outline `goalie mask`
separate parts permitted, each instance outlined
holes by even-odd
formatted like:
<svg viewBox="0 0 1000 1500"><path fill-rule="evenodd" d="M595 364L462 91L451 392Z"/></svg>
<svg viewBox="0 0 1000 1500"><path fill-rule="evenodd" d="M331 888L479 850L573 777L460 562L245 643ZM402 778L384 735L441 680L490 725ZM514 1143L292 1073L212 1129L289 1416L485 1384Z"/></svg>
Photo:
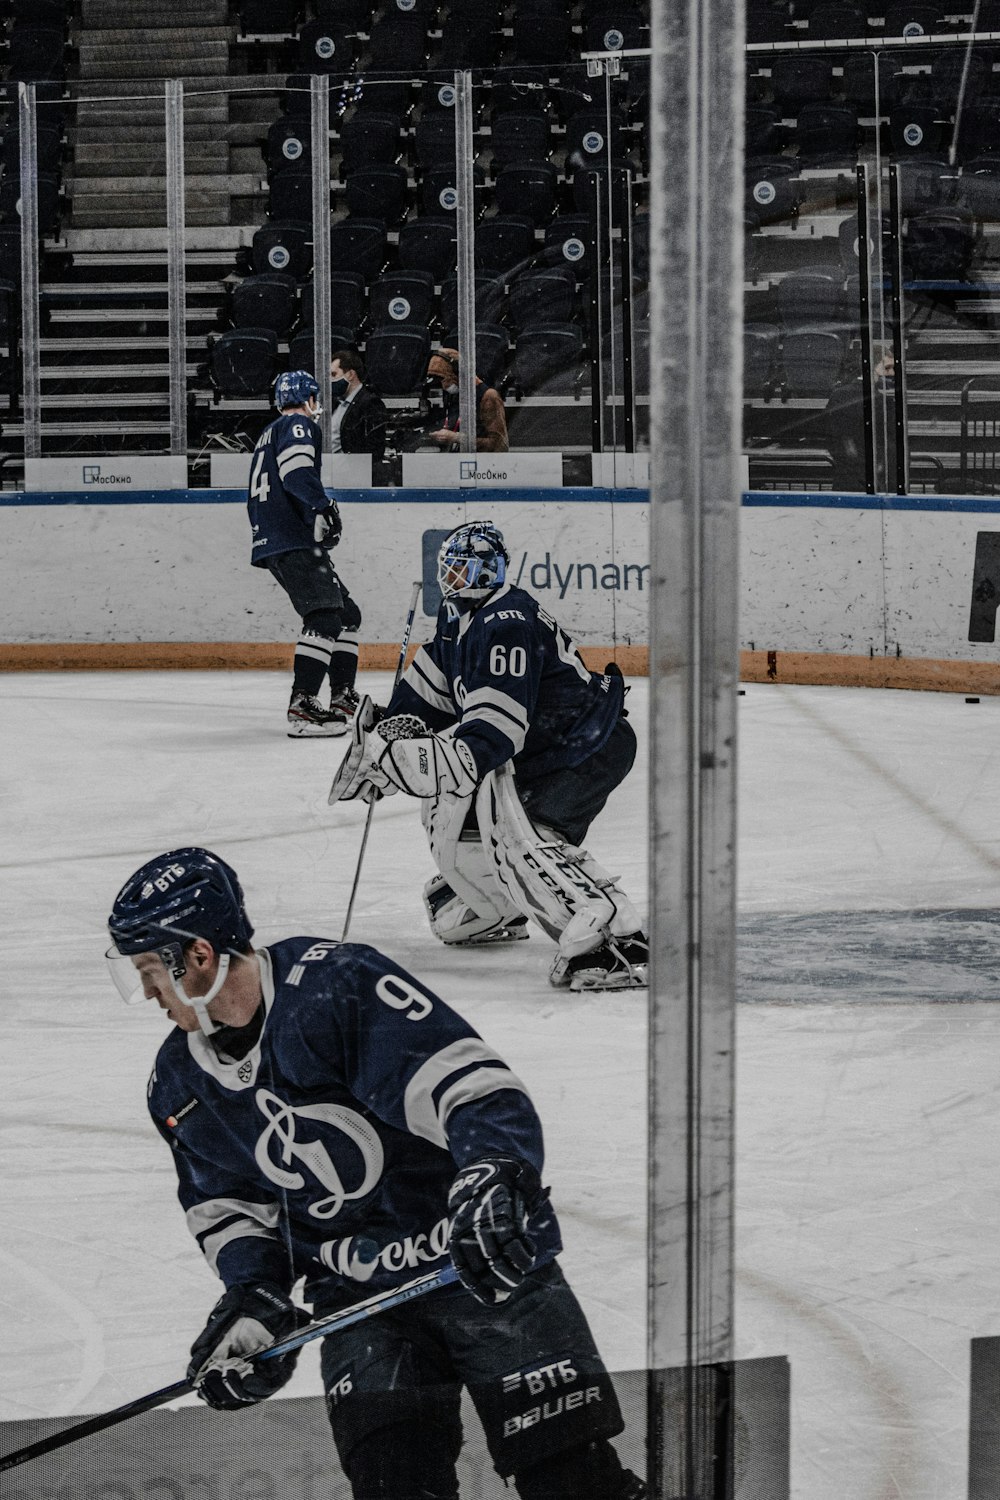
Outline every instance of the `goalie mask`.
<svg viewBox="0 0 1000 1500"><path fill-rule="evenodd" d="M196 1010L202 1030L210 1035L216 1028L207 1012L207 1005L219 993L229 970L231 956L245 954L254 932L245 910L243 892L235 872L222 859L203 848L187 847L163 854L145 864L125 883L115 899L108 925L113 945L106 954L113 981L126 1003L133 1004L145 999L141 978L131 957L152 951L166 967L177 999ZM198 937L210 943L219 959L218 973L207 995L192 997L184 991L181 981L186 973L185 946Z"/></svg>
<svg viewBox="0 0 1000 1500"><path fill-rule="evenodd" d="M509 557L501 531L490 521L472 521L458 528L443 542L438 555L438 580L442 595L446 601L481 601L504 583Z"/></svg>

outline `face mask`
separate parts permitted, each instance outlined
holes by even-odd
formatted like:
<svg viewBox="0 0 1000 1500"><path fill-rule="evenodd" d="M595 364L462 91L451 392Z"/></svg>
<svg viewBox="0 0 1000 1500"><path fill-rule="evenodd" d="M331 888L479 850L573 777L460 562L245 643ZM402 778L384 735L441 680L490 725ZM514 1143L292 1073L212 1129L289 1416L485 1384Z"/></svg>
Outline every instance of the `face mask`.
<svg viewBox="0 0 1000 1500"><path fill-rule="evenodd" d="M345 377L340 379L332 380L330 386L330 393L333 399L338 400L342 398L347 392L349 383Z"/></svg>
<svg viewBox="0 0 1000 1500"><path fill-rule="evenodd" d="M454 383L443 386L444 393L450 395L458 393L459 389L458 385Z"/></svg>

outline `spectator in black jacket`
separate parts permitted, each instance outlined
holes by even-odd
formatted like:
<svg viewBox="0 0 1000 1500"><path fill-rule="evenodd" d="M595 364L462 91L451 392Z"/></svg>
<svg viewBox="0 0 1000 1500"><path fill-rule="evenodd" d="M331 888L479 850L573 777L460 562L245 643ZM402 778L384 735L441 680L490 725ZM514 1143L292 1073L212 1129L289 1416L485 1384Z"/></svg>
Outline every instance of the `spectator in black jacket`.
<svg viewBox="0 0 1000 1500"><path fill-rule="evenodd" d="M331 452L336 453L370 453L376 461L383 458L388 414L383 403L371 388L364 384L364 365L360 355L350 349L338 349L331 357L331 397L337 403L333 410Z"/></svg>

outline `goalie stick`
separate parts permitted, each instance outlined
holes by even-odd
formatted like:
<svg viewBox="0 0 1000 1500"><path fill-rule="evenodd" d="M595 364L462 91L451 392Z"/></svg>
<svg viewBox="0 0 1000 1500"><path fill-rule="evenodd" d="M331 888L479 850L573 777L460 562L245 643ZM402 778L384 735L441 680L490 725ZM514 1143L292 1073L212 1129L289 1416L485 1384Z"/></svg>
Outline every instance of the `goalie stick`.
<svg viewBox="0 0 1000 1500"><path fill-rule="evenodd" d="M346 942L351 920L375 805L374 799L369 804L355 870L340 942ZM409 609L404 626L400 651L392 686L392 692L397 687L404 668L406 656L418 601L423 584L419 582L414 582ZM328 800L332 799L332 791Z"/></svg>
<svg viewBox="0 0 1000 1500"><path fill-rule="evenodd" d="M316 1321L288 1338L272 1345L253 1358L265 1360L286 1354L317 1338L340 1330L459 1280L454 1267L449 1264L439 1271L432 1272ZM194 1390L193 1383L184 1379L103 1414L88 1418L70 1427L0 1457L0 1472L6 1471L188 1394Z"/></svg>

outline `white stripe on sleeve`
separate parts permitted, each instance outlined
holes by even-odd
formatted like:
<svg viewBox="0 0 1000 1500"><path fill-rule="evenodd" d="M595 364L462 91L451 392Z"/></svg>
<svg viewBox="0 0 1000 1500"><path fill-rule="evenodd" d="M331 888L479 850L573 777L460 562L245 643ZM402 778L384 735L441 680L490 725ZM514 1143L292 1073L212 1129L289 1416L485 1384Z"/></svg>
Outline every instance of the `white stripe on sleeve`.
<svg viewBox="0 0 1000 1500"><path fill-rule="evenodd" d="M404 1109L407 1127L411 1133L446 1149L448 1144L447 1122L452 1112L461 1105L503 1089L511 1089L527 1094L524 1084L503 1063L502 1059L478 1037L467 1037L454 1042L427 1060L411 1078L404 1095ZM433 1092L453 1074L478 1062L499 1065L478 1068L458 1079L445 1090L436 1103Z"/></svg>

